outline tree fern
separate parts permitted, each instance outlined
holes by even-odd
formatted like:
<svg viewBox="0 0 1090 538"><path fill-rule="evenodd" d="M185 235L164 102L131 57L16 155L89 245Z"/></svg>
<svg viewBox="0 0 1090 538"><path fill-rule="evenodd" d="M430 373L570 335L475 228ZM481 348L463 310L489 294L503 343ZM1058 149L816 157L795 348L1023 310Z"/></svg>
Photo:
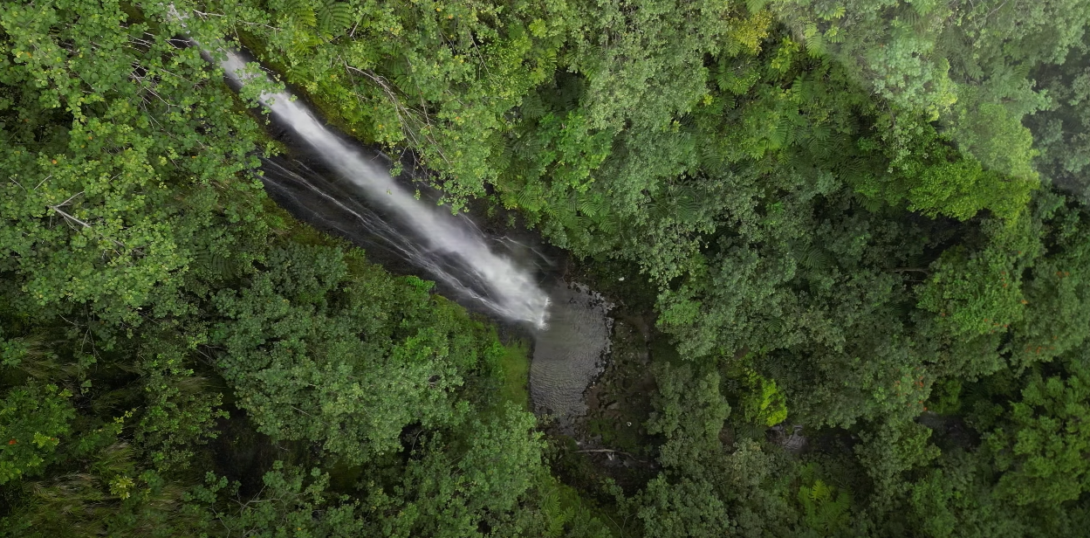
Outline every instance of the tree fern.
<svg viewBox="0 0 1090 538"><path fill-rule="evenodd" d="M581 208L581 201L578 195L570 195L566 201L565 212L574 215L578 215Z"/></svg>
<svg viewBox="0 0 1090 538"><path fill-rule="evenodd" d="M756 13L764 9L770 2L770 0L746 0L746 4L747 10L751 13Z"/></svg>
<svg viewBox="0 0 1090 538"><path fill-rule="evenodd" d="M903 24L908 27L911 27L917 29L921 29L925 21L915 7L909 6L908 8L901 11L898 15L897 19Z"/></svg>
<svg viewBox="0 0 1090 538"><path fill-rule="evenodd" d="M538 211L544 204L545 198L540 188L535 185L527 185L521 189L516 198L519 207L532 211Z"/></svg>
<svg viewBox="0 0 1090 538"><path fill-rule="evenodd" d="M284 17L297 26L312 27L317 24L317 20L315 10L311 0L285 0L284 6L285 10Z"/></svg>
<svg viewBox="0 0 1090 538"><path fill-rule="evenodd" d="M806 147L809 152L816 155L821 155L828 152L828 144L831 134L829 128L823 125L812 126L807 134Z"/></svg>
<svg viewBox="0 0 1090 538"><path fill-rule="evenodd" d="M790 127L787 119L783 116L779 116L771 120L771 128L768 134L768 139L772 148L778 149L783 147L787 144L790 134Z"/></svg>
<svg viewBox="0 0 1090 538"><path fill-rule="evenodd" d="M353 23L354 15L352 8L347 2L340 2L336 0L316 0L319 6L315 9L317 26L320 33L327 36L337 35L344 31Z"/></svg>
<svg viewBox="0 0 1090 538"><path fill-rule="evenodd" d="M678 218L683 221L691 221L695 219L699 216L703 206L701 197L694 189L685 189L676 197L677 214Z"/></svg>
<svg viewBox="0 0 1090 538"><path fill-rule="evenodd" d="M675 210L674 204L670 203L668 199L659 198L649 201L646 212L650 216L651 220L660 220L671 216L674 214Z"/></svg>
<svg viewBox="0 0 1090 538"><path fill-rule="evenodd" d="M848 525L849 521L850 499L847 493L825 483L821 479L816 479L811 486L801 486L798 493L797 498L805 513L805 522L808 527L826 536L834 534Z"/></svg>
<svg viewBox="0 0 1090 538"><path fill-rule="evenodd" d="M934 15L931 13L935 6L927 6L926 3L912 3L898 14L898 18L902 20L913 28L916 32L923 33L932 31L936 22Z"/></svg>
<svg viewBox="0 0 1090 538"><path fill-rule="evenodd" d="M578 202L578 210L588 217L595 217L601 214L602 207L602 202L598 197L590 196L583 196Z"/></svg>
<svg viewBox="0 0 1090 538"><path fill-rule="evenodd" d="M812 243L800 241L792 241L790 245L791 254L799 265L816 272L823 272L830 268L833 264L832 259L825 250L818 245Z"/></svg>
<svg viewBox="0 0 1090 538"><path fill-rule="evenodd" d="M610 212L606 212L606 214L598 221L597 225L599 230L608 236L612 236L617 233L620 227L620 219Z"/></svg>
<svg viewBox="0 0 1090 538"><path fill-rule="evenodd" d="M535 93L530 93L523 98L519 111L523 117L529 119L542 117L546 111L546 107L539 95Z"/></svg>
<svg viewBox="0 0 1090 538"><path fill-rule="evenodd" d="M196 253L193 258L195 268L198 273L202 273L214 280L225 280L235 276L235 266L232 260L227 256L221 253L208 250Z"/></svg>
<svg viewBox="0 0 1090 538"><path fill-rule="evenodd" d="M579 216L577 212L571 211L556 211L554 216L560 225L567 230L571 231L580 232L586 229L588 224L587 219Z"/></svg>

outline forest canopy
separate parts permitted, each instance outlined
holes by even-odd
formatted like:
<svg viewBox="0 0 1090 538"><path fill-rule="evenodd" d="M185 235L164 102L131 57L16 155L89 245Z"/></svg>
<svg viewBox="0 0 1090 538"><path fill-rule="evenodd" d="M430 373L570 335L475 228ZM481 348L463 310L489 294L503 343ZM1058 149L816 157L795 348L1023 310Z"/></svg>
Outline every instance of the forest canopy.
<svg viewBox="0 0 1090 538"><path fill-rule="evenodd" d="M1090 521L1090 12L1089 1L719 0L382 0L36 0L0 3L0 532L14 536L155 536L952 537L1084 536ZM600 384L627 397L586 420L587 435L571 434L531 412L525 388L526 344L503 325L450 301L427 280L383 268L367 251L296 220L265 195L261 158L284 153L252 91L235 92L194 44L217 42L245 49L340 131L371 147L412 158L452 212L472 210L495 226L531 229L570 259L582 278L619 305L613 359Z"/></svg>

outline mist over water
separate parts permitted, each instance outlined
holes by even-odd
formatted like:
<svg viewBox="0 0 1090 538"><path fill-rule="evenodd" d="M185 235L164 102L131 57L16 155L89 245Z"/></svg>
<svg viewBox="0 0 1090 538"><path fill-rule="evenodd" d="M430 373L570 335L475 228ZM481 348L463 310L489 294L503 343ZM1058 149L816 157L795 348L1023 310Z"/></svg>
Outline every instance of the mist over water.
<svg viewBox="0 0 1090 538"><path fill-rule="evenodd" d="M378 210L399 222L397 227L347 196L342 199L308 181L306 171L292 170L272 161L265 160L269 177L282 196L309 191L309 197L353 219L383 239L385 246L414 265L423 269L459 294L477 301L488 310L509 320L529 323L540 329L545 328L548 315L549 297L538 285L532 272L515 264L512 259L493 250L484 234L469 220L451 214L447 209L421 201L395 181L384 164L348 144L320 122L312 112L285 91L273 94L262 93L260 100L272 113L277 122L312 149L317 160L344 181ZM256 75L247 73L247 62L235 51L223 50L227 58L219 63L232 80L241 85ZM337 222L330 218L331 227L338 228Z"/></svg>

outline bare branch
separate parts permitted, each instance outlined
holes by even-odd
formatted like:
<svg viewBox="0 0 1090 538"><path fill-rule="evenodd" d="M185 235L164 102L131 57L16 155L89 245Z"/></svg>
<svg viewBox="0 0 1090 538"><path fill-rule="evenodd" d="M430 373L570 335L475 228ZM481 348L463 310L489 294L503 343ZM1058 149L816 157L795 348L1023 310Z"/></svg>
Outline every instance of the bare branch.
<svg viewBox="0 0 1090 538"><path fill-rule="evenodd" d="M88 229L94 230L95 228L88 223L60 209L60 206L47 206L55 212L65 218L68 222L72 223L73 222L82 226ZM124 244L116 240L103 237L116 245L122 248L126 248Z"/></svg>
<svg viewBox="0 0 1090 538"><path fill-rule="evenodd" d="M413 123L422 126L433 126L425 109L422 114L404 105L394 89L385 78L380 76L369 70L365 70L354 67L342 60L343 65L350 74L355 73L365 76L379 86L393 106L404 131L414 145L421 146L420 142L417 138L417 134L413 127ZM437 141L430 135L424 134L425 138L444 161L449 165L450 161L445 155Z"/></svg>
<svg viewBox="0 0 1090 538"><path fill-rule="evenodd" d="M48 206L52 208L63 207L69 204L72 200L81 195L84 194L84 191L81 191L71 196L63 202L59 204L52 206Z"/></svg>

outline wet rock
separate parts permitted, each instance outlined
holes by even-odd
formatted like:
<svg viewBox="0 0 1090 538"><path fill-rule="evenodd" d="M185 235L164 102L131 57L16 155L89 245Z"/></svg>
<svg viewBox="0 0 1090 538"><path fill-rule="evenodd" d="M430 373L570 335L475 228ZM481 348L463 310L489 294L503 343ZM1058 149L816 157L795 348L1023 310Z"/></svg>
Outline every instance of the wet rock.
<svg viewBox="0 0 1090 538"><path fill-rule="evenodd" d="M771 441L781 445L785 450L795 453L801 453L806 447L808 439L803 434L804 425L793 425L789 431L786 425L780 424L769 429L768 434Z"/></svg>

